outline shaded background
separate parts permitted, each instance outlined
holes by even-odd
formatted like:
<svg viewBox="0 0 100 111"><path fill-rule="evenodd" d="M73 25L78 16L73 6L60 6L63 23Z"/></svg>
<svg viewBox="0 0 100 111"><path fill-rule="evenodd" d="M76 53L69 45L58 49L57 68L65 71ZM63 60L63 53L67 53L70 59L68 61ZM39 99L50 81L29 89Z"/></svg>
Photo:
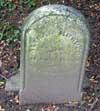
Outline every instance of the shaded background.
<svg viewBox="0 0 100 111"><path fill-rule="evenodd" d="M100 0L0 0L0 111L51 111L96 111L97 108L100 111L99 106L100 108ZM91 36L90 39L90 43L89 54L86 62L86 66L85 70L86 70L83 87L83 97L81 105L80 104L74 107L67 107L67 105L66 104L62 105L45 105L43 104L38 106L38 105L32 106L34 105L19 106L19 99L18 92L6 92L4 89L7 78L8 79L16 74L17 74L18 70L20 66L20 47L21 27L22 23L27 15L35 9L42 6L49 4L62 4L66 5L71 6L81 11L82 12L89 23ZM44 108L45 110L42 109Z"/></svg>

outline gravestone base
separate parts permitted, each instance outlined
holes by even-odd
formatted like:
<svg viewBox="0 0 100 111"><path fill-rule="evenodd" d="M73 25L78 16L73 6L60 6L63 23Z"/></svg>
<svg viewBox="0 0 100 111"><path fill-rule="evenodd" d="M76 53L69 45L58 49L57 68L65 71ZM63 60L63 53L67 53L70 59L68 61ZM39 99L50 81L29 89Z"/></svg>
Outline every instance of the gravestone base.
<svg viewBox="0 0 100 111"><path fill-rule="evenodd" d="M19 91L20 87L20 72L18 73L17 74L13 76L9 79L6 81L5 90L8 91Z"/></svg>

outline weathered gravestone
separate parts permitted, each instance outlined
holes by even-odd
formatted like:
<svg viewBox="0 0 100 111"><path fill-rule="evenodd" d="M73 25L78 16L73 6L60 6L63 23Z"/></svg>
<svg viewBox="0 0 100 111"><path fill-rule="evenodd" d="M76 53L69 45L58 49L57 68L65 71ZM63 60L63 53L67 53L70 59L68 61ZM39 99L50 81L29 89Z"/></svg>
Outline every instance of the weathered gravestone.
<svg viewBox="0 0 100 111"><path fill-rule="evenodd" d="M81 90L82 82L84 74L84 69L85 61L87 56L89 39L89 32L84 17L76 10L72 8L62 5L49 5L40 8L34 11L30 14L26 20L23 25L21 43L22 47L21 52L21 66L20 75L21 79L20 96L21 102L22 104L43 103L63 103L67 101L80 101L81 99Z"/></svg>

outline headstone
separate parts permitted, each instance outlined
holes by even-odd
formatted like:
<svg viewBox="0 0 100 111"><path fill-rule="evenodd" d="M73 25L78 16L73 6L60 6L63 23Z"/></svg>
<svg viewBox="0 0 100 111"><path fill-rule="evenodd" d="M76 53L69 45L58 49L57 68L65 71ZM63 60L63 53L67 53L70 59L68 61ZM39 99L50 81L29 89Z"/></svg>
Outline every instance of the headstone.
<svg viewBox="0 0 100 111"><path fill-rule="evenodd" d="M47 5L49 6L44 6L32 12L27 18L23 24L21 43L22 48L21 49L21 66L20 75L21 79L20 96L21 104L45 103L64 103L67 101L80 101L81 99L81 90L84 73L84 68L87 55L88 51L89 39L89 33L86 21L81 13L75 9L67 6L61 5Z"/></svg>

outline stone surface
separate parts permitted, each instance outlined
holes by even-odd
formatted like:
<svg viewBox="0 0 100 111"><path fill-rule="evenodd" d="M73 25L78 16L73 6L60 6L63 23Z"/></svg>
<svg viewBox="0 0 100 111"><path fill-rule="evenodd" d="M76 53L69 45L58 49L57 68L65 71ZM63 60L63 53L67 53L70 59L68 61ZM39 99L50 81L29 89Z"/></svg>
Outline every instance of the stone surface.
<svg viewBox="0 0 100 111"><path fill-rule="evenodd" d="M14 76L13 76L9 79L6 81L5 90L10 91L8 90L13 91L18 91L20 86L20 73L19 72Z"/></svg>
<svg viewBox="0 0 100 111"><path fill-rule="evenodd" d="M67 101L80 101L81 99L81 90L82 82L84 74L84 69L85 61L87 56L89 39L89 33L87 25L85 20L83 16L76 10L72 8L66 6L60 5L49 5L40 8L32 12L26 20L23 25L23 30L21 42L22 47L21 54L21 68L20 73L21 81L20 94L21 104L43 103L63 103Z"/></svg>

